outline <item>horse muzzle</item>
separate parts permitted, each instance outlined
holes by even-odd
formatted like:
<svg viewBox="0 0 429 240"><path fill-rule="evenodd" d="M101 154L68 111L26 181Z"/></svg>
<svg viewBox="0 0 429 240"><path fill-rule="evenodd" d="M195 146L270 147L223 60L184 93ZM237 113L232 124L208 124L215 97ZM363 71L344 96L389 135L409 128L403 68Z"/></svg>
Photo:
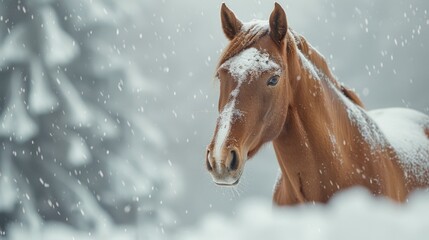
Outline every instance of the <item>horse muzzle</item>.
<svg viewBox="0 0 429 240"><path fill-rule="evenodd" d="M217 185L224 186L232 186L238 184L243 171L244 164L244 160L240 159L240 155L238 149L234 148L227 148L222 150L221 154L212 154L213 149L208 148L206 156L206 166L214 181Z"/></svg>

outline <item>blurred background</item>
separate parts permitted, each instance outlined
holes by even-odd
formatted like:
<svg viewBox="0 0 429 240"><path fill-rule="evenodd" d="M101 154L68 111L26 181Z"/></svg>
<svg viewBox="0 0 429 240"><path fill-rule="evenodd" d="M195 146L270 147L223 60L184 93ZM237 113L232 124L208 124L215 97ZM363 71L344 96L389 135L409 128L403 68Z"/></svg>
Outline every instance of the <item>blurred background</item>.
<svg viewBox="0 0 429 240"><path fill-rule="evenodd" d="M235 217L238 208L251 198L269 202L278 173L277 164L272 147L268 145L247 165L243 180L238 187L225 189L214 185L204 166L205 149L212 136L217 116L218 86L213 77L217 60L227 42L221 29L219 13L221 1L126 0L0 0L0 239L86 239L169 239L170 233L195 226L208 215L215 213L227 217ZM289 0L279 2L286 10L289 26L301 34L326 57L338 80L356 91L369 109L396 106L414 108L429 115L427 59L429 55L429 1L395 1ZM230 1L225 1L241 20L268 19L275 1Z"/></svg>

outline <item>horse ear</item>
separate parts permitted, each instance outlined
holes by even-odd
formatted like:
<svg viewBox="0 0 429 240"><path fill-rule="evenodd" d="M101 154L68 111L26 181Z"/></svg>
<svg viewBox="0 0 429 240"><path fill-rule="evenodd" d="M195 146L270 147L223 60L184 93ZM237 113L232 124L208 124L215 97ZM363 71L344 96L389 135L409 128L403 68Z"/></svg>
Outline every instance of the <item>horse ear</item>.
<svg viewBox="0 0 429 240"><path fill-rule="evenodd" d="M222 3L221 10L221 15L222 27L225 34L228 39L231 40L235 37L238 32L240 32L242 25L241 21L237 19L233 12L227 7L225 3Z"/></svg>
<svg viewBox="0 0 429 240"><path fill-rule="evenodd" d="M278 44L280 44L284 39L286 35L288 27L287 25L287 21L285 12L281 6L276 2L275 7L273 11L270 16L269 22L270 26L270 35L273 40Z"/></svg>

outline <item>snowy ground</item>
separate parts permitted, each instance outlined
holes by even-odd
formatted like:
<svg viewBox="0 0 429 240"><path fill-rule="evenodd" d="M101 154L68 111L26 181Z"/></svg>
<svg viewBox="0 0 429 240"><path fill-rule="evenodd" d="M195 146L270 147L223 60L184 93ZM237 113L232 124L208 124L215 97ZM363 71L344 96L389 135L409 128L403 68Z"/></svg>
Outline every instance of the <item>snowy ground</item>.
<svg viewBox="0 0 429 240"><path fill-rule="evenodd" d="M328 206L310 205L283 209L273 208L270 202L254 200L246 201L240 208L235 217L229 218L213 213L205 216L196 227L184 230L180 233L178 239L184 240L203 239L207 240L214 239L232 240L245 239L299 239L303 240L308 239L314 240L319 239L333 240L338 239L391 239L426 239L429 234L429 223L428 219L429 209L429 192L421 192L413 195L407 204L399 205L386 199L375 199L362 189L354 189L337 196Z"/></svg>
<svg viewBox="0 0 429 240"><path fill-rule="evenodd" d="M364 189L352 189L337 196L327 205L318 205L311 204L303 206L284 208L277 208L272 206L271 202L259 199L252 199L244 201L232 218L215 212L207 213L199 220L197 225L181 229L176 232L163 232L158 229L138 229L117 227L97 233L90 233L76 232L66 226L54 224L48 224L40 234L41 239L63 240L107 239L138 239L209 240L271 239L269 240L286 239L316 240L355 239L405 239L409 240L416 239L426 239L429 234L429 192L418 192L410 197L408 203L401 205L386 199L373 197ZM11 231L11 239L31 239L35 236L16 226L15 231Z"/></svg>

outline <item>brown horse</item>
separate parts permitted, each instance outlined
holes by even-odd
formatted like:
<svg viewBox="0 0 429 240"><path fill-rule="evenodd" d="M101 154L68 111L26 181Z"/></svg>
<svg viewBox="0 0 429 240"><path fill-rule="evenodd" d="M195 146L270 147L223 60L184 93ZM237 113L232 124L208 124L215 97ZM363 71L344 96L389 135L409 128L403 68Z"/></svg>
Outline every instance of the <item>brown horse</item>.
<svg viewBox="0 0 429 240"><path fill-rule="evenodd" d="M238 183L246 162L267 142L273 142L281 173L275 189L274 202L280 205L293 204L312 201L319 202L326 202L338 191L354 186L362 186L368 189L375 195L383 195L402 202L413 189L428 187L429 181L429 117L416 111L407 109L385 109L367 112L356 94L339 83L329 69L323 56L316 50L301 36L288 27L285 12L277 2L268 21L254 21L244 24L223 4L221 10L221 15L223 31L230 42L220 59L216 76L220 82L219 115L213 139L207 150L206 160L207 168L216 184L221 185L234 185Z"/></svg>

